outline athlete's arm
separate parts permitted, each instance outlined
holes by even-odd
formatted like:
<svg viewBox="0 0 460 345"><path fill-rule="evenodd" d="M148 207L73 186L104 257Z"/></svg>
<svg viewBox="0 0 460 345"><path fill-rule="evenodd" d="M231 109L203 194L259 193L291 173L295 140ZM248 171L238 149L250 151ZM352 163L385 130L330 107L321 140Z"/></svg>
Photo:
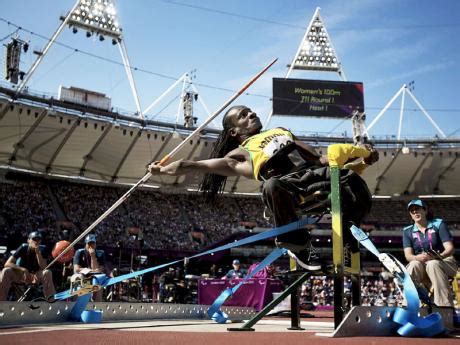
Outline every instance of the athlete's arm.
<svg viewBox="0 0 460 345"><path fill-rule="evenodd" d="M303 158L309 161L313 161L318 162L318 164L325 166L328 165L328 161L327 156L323 156L318 153L314 147L303 142L298 140L295 140L295 144L300 148L300 154L301 152Z"/></svg>
<svg viewBox="0 0 460 345"><path fill-rule="evenodd" d="M251 163L247 152L239 148L238 148L228 153L224 158L216 158L197 161L185 160L178 160L165 166L159 165L159 162L155 162L149 165L149 171L153 174L163 174L175 176L196 172L201 173L211 173L224 176L244 176L253 179Z"/></svg>

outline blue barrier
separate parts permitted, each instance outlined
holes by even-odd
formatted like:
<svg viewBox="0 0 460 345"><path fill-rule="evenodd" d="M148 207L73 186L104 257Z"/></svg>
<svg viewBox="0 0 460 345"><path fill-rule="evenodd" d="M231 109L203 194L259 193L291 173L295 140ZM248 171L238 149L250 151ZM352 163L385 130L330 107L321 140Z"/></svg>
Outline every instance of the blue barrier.
<svg viewBox="0 0 460 345"><path fill-rule="evenodd" d="M314 224L317 220L316 218L306 217L297 221L254 235L248 237L238 241L224 245L218 247L189 257L188 260L199 257L212 254L216 252L233 248L258 241L274 237L299 229L308 224ZM110 278L104 275L96 275L93 280L93 284L98 286L100 288L104 288L122 281L164 268L176 264L185 260L186 259L182 259L127 274L118 277ZM72 320L82 320L81 316L91 296L91 292L89 292L77 298L77 302L72 310L71 317ZM53 296L57 300L63 300L78 295L77 291L70 289L65 291L57 293ZM283 254L281 249L276 249L265 259L269 259L273 253L279 254L277 257ZM214 318L221 320L224 316L221 317L217 316ZM254 270L253 275L259 271ZM263 268L263 265L259 270Z"/></svg>

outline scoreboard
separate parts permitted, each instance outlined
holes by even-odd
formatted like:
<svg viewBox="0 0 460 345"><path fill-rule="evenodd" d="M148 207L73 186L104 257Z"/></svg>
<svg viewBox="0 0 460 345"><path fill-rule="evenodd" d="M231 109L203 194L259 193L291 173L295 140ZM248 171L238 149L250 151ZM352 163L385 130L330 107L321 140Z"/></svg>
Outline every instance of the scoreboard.
<svg viewBox="0 0 460 345"><path fill-rule="evenodd" d="M295 79L273 78L273 114L279 115L321 117L334 118L351 118L354 111L364 112L364 107L363 84L360 82L349 82L301 79Z"/></svg>

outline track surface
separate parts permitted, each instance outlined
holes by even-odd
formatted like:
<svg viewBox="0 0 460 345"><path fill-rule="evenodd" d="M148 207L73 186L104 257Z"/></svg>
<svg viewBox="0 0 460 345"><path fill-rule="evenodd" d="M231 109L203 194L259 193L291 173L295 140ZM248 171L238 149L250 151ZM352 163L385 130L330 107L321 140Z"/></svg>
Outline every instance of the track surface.
<svg viewBox="0 0 460 345"><path fill-rule="evenodd" d="M388 345L390 341L394 345L403 345L460 344L460 336L453 335L449 337L425 339L421 338L381 337L365 337L361 336L346 338L330 338L333 331L333 318L326 313L318 313L315 318L303 318L300 325L306 330L291 331L286 329L290 326L290 320L283 318L265 318L256 324L254 332L228 332L227 327L240 328L243 323L221 325L208 320L164 320L121 322L111 322L96 324L68 323L0 328L0 344L4 345L15 344L44 344L48 345L57 344L69 345L76 344L108 344L112 345L123 344L180 344L195 345L210 344L227 345L286 344L345 345L359 344Z"/></svg>

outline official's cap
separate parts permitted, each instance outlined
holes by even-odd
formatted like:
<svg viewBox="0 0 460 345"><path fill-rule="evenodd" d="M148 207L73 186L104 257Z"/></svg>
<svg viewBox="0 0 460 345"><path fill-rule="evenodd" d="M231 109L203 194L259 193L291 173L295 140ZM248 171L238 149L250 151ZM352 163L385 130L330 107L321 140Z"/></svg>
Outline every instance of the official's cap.
<svg viewBox="0 0 460 345"><path fill-rule="evenodd" d="M42 236L40 232L38 231L34 231L30 233L29 234L28 238L31 239L42 239Z"/></svg>
<svg viewBox="0 0 460 345"><path fill-rule="evenodd" d="M415 200L412 200L408 203L407 208L409 210L411 206L418 206L423 208L426 209L426 205L422 200L418 199L413 199Z"/></svg>
<svg viewBox="0 0 460 345"><path fill-rule="evenodd" d="M94 242L95 244L96 240L96 235L92 234L88 234L90 235L87 235L85 239L85 243L89 243Z"/></svg>

